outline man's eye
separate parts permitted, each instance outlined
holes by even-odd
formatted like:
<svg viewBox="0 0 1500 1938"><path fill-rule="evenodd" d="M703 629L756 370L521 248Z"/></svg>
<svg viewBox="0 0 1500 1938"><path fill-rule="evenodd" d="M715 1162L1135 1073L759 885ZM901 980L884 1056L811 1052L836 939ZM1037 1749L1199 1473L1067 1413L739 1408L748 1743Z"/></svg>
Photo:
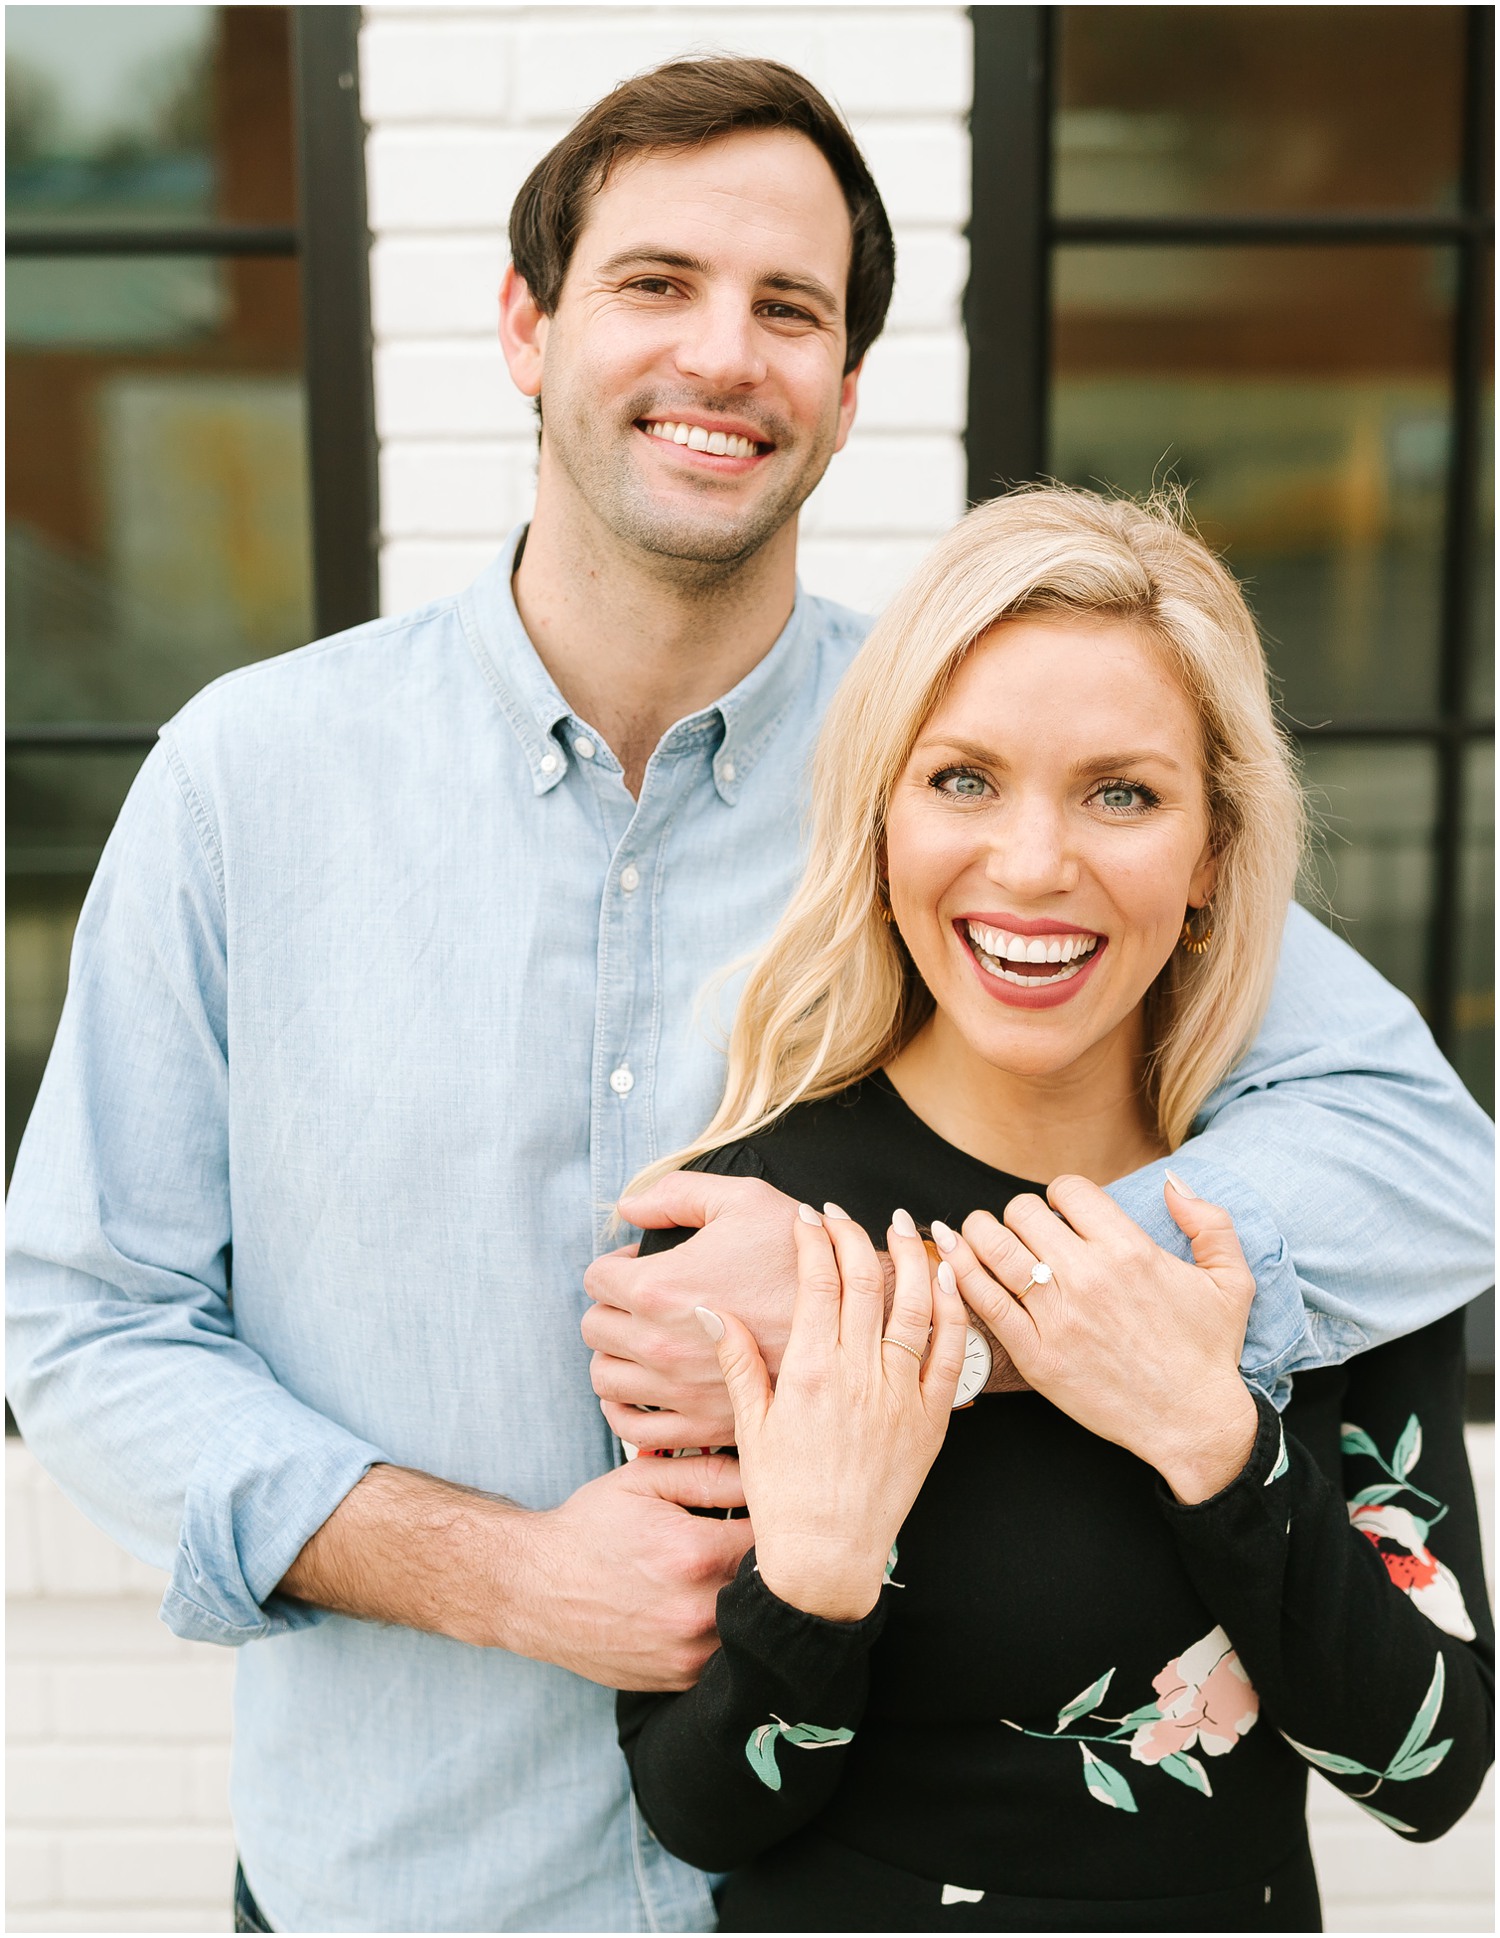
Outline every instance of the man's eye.
<svg viewBox="0 0 1500 1938"><path fill-rule="evenodd" d="M808 312L791 304L772 303L762 306L762 314L774 320L810 324L817 320Z"/></svg>
<svg viewBox="0 0 1500 1938"><path fill-rule="evenodd" d="M669 294L673 286L668 279L659 277L637 279L626 286L632 291L649 294Z"/></svg>

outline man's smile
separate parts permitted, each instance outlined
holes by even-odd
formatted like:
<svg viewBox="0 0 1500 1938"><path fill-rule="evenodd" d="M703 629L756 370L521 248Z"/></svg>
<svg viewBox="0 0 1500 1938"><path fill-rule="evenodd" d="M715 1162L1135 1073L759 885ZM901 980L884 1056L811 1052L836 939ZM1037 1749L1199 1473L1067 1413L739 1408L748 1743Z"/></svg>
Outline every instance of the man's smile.
<svg viewBox="0 0 1500 1938"><path fill-rule="evenodd" d="M773 443L757 438L749 428L739 423L685 416L681 417L643 417L635 420L636 428L654 442L668 444L695 459L717 460L709 468L718 471L745 471L776 448Z"/></svg>

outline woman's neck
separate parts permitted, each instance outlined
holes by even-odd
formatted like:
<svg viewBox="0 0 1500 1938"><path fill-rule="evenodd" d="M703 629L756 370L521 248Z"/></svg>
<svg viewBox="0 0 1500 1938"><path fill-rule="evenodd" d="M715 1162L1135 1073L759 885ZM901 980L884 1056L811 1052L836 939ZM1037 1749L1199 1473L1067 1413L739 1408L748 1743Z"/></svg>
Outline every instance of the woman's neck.
<svg viewBox="0 0 1500 1938"><path fill-rule="evenodd" d="M1102 1186L1167 1153L1143 1094L1142 1069L1144 1058L1139 1015L1063 1071L1038 1075L998 1069L978 1056L940 1014L933 1017L885 1069L902 1100L940 1136L993 1168L1044 1183L1063 1173L1081 1175Z"/></svg>

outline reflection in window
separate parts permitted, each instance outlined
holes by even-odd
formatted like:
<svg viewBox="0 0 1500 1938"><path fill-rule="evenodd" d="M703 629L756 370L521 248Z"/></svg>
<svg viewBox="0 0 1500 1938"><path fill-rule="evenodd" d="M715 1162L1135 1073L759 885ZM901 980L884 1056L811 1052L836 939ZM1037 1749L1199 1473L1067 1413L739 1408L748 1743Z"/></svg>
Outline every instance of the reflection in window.
<svg viewBox="0 0 1500 1938"><path fill-rule="evenodd" d="M1058 87L1054 131L1054 206L1063 215L1173 214L1322 208L1447 209L1457 197L1464 9L1453 7L1211 7L1110 6L1058 8Z"/></svg>
<svg viewBox="0 0 1500 1938"><path fill-rule="evenodd" d="M1493 1114L1495 1105L1494 973L1495 967L1495 756L1493 744L1476 744L1467 751L1464 775L1464 826L1460 868L1460 907L1454 1062L1465 1082L1481 1104Z"/></svg>
<svg viewBox="0 0 1500 1938"><path fill-rule="evenodd" d="M1325 920L1383 974L1423 1006L1427 974L1427 935L1432 899L1431 863L1435 816L1435 759L1431 747L1398 742L1313 744L1303 746L1303 774L1313 828L1308 872L1299 899Z"/></svg>
<svg viewBox="0 0 1500 1938"><path fill-rule="evenodd" d="M1200 528L1248 587L1289 715L1302 723L1429 714L1436 708L1443 516L1449 456L1450 260L1445 251L1417 249L1071 247L1056 251L1051 469L1061 478L1142 492L1171 479L1187 487Z"/></svg>

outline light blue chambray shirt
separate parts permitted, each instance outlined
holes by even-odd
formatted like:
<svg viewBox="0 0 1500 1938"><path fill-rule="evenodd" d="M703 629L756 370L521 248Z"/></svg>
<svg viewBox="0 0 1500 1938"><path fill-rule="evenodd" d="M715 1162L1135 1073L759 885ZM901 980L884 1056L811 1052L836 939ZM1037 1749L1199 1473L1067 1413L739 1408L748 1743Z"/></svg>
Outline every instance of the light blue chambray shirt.
<svg viewBox="0 0 1500 1938"><path fill-rule="evenodd" d="M618 1457L591 1390L580 1326L584 1266L606 1242L609 1202L631 1172L699 1130L715 1102L721 1066L693 1011L709 973L766 935L795 881L805 765L819 718L867 622L804 594L768 657L731 693L666 734L634 802L607 747L566 705L523 633L509 590L514 542L468 592L220 679L164 728L107 846L78 928L66 1013L16 1170L10 1213L10 1395L29 1444L102 1528L172 1576L162 1616L179 1635L245 1646L236 1685L232 1807L248 1879L272 1924L286 1929L695 1931L713 1923L707 1882L657 1847L632 1810L608 1692L540 1662L310 1611L273 1593L300 1547L373 1461L396 1461L546 1508ZM1489 1125L1438 1057L1412 1007L1308 916L1292 915L1277 996L1260 1041L1175 1162L1196 1188L1230 1206L1261 1285L1245 1362L1261 1382L1420 1324L1489 1284ZM1154 1235L1181 1250L1154 1167L1115 1194Z"/></svg>

